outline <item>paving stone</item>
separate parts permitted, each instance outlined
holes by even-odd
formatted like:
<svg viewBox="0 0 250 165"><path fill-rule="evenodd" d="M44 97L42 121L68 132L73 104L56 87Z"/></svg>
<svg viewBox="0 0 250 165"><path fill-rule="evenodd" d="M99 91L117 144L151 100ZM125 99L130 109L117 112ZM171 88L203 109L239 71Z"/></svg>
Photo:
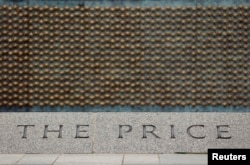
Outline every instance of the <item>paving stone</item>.
<svg viewBox="0 0 250 165"><path fill-rule="evenodd" d="M29 165L27 164L35 165L40 164L38 165L43 164L53 164L58 157L60 155L56 154L29 154L25 155L20 161L19 160L17 164L25 164Z"/></svg>
<svg viewBox="0 0 250 165"><path fill-rule="evenodd" d="M77 154L63 154L65 155L61 155L55 163L55 165L65 165L72 164L70 165L78 164L91 165L121 165L122 163L123 155L121 154L87 154L83 155Z"/></svg>
<svg viewBox="0 0 250 165"><path fill-rule="evenodd" d="M152 165L160 164L158 155L156 154L127 154L124 156L124 160L123 164L126 165L132 165L136 164L149 165L149 164Z"/></svg>
<svg viewBox="0 0 250 165"><path fill-rule="evenodd" d="M14 164L24 156L23 154L0 154L0 165L10 164Z"/></svg>
<svg viewBox="0 0 250 165"><path fill-rule="evenodd" d="M160 163L163 165L206 165L207 163L207 154L163 154L159 155L160 159Z"/></svg>

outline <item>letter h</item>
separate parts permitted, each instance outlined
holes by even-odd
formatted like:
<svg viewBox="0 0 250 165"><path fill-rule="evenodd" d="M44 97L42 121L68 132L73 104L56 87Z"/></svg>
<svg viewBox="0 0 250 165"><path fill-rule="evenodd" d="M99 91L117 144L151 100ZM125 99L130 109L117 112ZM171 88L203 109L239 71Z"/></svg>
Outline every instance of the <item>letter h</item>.
<svg viewBox="0 0 250 165"><path fill-rule="evenodd" d="M59 125L59 130L48 130L48 125L45 125L44 134L43 138L48 138L47 135L48 132L59 132L58 138L62 138L62 131L63 125Z"/></svg>

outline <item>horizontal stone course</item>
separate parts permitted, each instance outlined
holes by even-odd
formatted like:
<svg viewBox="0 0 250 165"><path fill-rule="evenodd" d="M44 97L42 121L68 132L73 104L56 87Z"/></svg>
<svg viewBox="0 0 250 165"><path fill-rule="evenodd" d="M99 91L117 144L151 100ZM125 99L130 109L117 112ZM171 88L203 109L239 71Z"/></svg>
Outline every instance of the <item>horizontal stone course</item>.
<svg viewBox="0 0 250 165"><path fill-rule="evenodd" d="M250 113L166 113L162 112L154 113L137 113L133 112L107 113L72 113L68 112L54 113L45 112L43 113L0 113L0 153L53 153L57 154L64 153L138 153L181 153L185 152L190 153L206 153L208 148L249 148L250 129L248 127L250 120Z"/></svg>

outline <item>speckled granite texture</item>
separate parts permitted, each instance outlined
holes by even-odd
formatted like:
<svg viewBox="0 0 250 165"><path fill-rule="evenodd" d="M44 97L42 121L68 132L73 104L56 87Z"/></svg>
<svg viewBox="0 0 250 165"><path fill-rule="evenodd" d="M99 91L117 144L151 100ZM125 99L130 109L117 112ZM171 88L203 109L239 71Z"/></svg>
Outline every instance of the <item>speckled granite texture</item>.
<svg viewBox="0 0 250 165"><path fill-rule="evenodd" d="M206 153L208 148L250 148L250 139L250 113L155 113L110 113L76 113L62 113L0 113L0 153L173 153L177 152L200 153ZM47 132L47 138L43 138L46 125L48 126L48 131L59 131L59 125L63 125L61 129L61 138L58 138L60 132ZM26 134L26 138L22 138L24 135L24 126L20 125L34 125L27 127ZM78 127L78 135L77 132L77 125L86 125ZM76 135L83 138L76 138Z"/></svg>

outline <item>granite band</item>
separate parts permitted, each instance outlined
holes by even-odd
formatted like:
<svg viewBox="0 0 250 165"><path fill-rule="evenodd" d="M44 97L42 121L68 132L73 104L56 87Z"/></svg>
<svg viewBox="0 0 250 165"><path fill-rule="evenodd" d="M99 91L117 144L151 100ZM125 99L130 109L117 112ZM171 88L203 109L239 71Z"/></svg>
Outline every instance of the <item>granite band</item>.
<svg viewBox="0 0 250 165"><path fill-rule="evenodd" d="M0 153L88 153L176 153L180 152L197 153L206 153L208 148L250 148L250 131L249 127L250 121L250 113L204 113L166 113L162 112L152 113L135 112L103 113L79 113L75 112L47 113L39 113L0 113Z"/></svg>

